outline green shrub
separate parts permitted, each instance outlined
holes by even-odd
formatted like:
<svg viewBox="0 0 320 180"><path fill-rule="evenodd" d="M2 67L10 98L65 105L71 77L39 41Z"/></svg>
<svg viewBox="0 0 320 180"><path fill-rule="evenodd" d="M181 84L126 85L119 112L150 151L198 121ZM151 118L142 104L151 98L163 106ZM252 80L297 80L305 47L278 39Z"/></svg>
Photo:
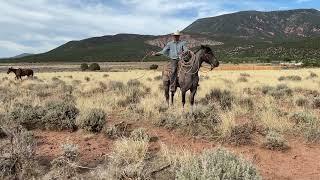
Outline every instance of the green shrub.
<svg viewBox="0 0 320 180"><path fill-rule="evenodd" d="M245 98L241 98L239 101L239 106L240 104L243 108L244 107L248 108L248 110L253 111L254 109L254 100L250 97L243 97Z"/></svg>
<svg viewBox="0 0 320 180"><path fill-rule="evenodd" d="M44 108L45 114L41 119L47 129L56 130L62 130L69 129L74 130L76 129L75 120L79 113L79 111L76 107L74 102L70 101L60 100L51 100L53 101L48 101L43 108Z"/></svg>
<svg viewBox="0 0 320 180"><path fill-rule="evenodd" d="M43 116L47 113L46 112L42 107L38 106L34 106L30 105L32 103L30 102L26 102L25 104L19 103L15 103L11 109L9 110L8 115L10 120L18 123L24 127L25 128L29 130L37 128L44 128L44 124L45 124L42 120Z"/></svg>
<svg viewBox="0 0 320 180"><path fill-rule="evenodd" d="M217 109L213 109L208 106L199 106L193 110L193 113L188 113L182 116L177 114L170 111L165 112L160 114L160 117L153 123L157 126L163 127L170 130L176 129L184 133L189 135L196 136L211 138L213 139L218 137L220 135L218 125L221 121Z"/></svg>
<svg viewBox="0 0 320 180"><path fill-rule="evenodd" d="M200 100L201 103L205 104L218 103L216 104L220 105L221 109L226 110L231 109L233 105L235 97L234 96L231 92L232 91L227 90L223 90L216 88L212 90L205 96L205 97Z"/></svg>
<svg viewBox="0 0 320 180"><path fill-rule="evenodd" d="M267 94L271 91L274 90L274 87L270 86L265 85L267 86L263 86L261 87L261 91L263 94Z"/></svg>
<svg viewBox="0 0 320 180"><path fill-rule="evenodd" d="M309 103L308 99L301 97L299 98L295 101L295 103L296 105L302 107L310 105L309 104Z"/></svg>
<svg viewBox="0 0 320 180"><path fill-rule="evenodd" d="M85 71L89 69L89 67L87 63L82 63L80 66L81 71Z"/></svg>
<svg viewBox="0 0 320 180"><path fill-rule="evenodd" d="M280 84L276 86L277 87L268 92L268 94L275 98L280 98L288 96L291 96L293 92L292 89L291 89L285 84Z"/></svg>
<svg viewBox="0 0 320 180"><path fill-rule="evenodd" d="M285 80L292 81L300 81L303 79L299 76L295 75L290 75L292 76L282 76L277 79L280 81L287 81Z"/></svg>
<svg viewBox="0 0 320 180"><path fill-rule="evenodd" d="M83 78L85 79L85 81L89 82L90 80L90 78L88 77Z"/></svg>
<svg viewBox="0 0 320 180"><path fill-rule="evenodd" d="M248 82L248 79L246 77L242 76L240 77L239 77L237 81L240 82Z"/></svg>
<svg viewBox="0 0 320 180"><path fill-rule="evenodd" d="M110 90L115 91L120 91L124 90L125 86L126 85L122 82L118 81L111 81L108 83L108 88L109 86Z"/></svg>
<svg viewBox="0 0 320 180"><path fill-rule="evenodd" d="M187 179L194 180L220 179L248 179L253 180L262 179L258 172L256 168L250 163L241 158L240 158L224 149L219 149L214 151L210 150L205 151L203 154L198 157L194 157L190 159L185 162L180 162L180 166L176 172L176 180L183 180Z"/></svg>
<svg viewBox="0 0 320 180"><path fill-rule="evenodd" d="M307 112L297 112L299 113L295 113L289 118L294 121L298 130L302 133L303 133L308 142L320 142L320 122L318 118L312 114L311 114Z"/></svg>
<svg viewBox="0 0 320 180"><path fill-rule="evenodd" d="M318 97L316 98L314 98L312 103L312 107L318 109L320 109L320 98Z"/></svg>
<svg viewBox="0 0 320 180"><path fill-rule="evenodd" d="M100 69L100 65L97 63L92 63L91 65L90 63L89 70L92 71L99 71Z"/></svg>
<svg viewBox="0 0 320 180"><path fill-rule="evenodd" d="M87 131L96 133L101 131L105 125L106 121L106 113L101 109L90 109L86 114L79 116L78 120L77 118L77 123L79 127Z"/></svg>
<svg viewBox="0 0 320 180"><path fill-rule="evenodd" d="M129 107L129 105L136 104L140 102L141 98L143 98L146 94L150 93L146 90L148 89L143 89L137 86L129 86L128 90L125 95L125 98L122 100L118 101L118 103L117 104L122 107Z"/></svg>
<svg viewBox="0 0 320 180"><path fill-rule="evenodd" d="M157 64L154 64L150 65L149 69L151 70L155 70L158 69L158 65Z"/></svg>
<svg viewBox="0 0 320 180"><path fill-rule="evenodd" d="M263 144L264 147L271 150L278 150L283 151L288 149L290 147L287 144L286 140L284 139L282 135L275 131L269 131L267 135L266 136L265 140Z"/></svg>
<svg viewBox="0 0 320 180"><path fill-rule="evenodd" d="M311 79L318 78L318 75L316 73L312 72L310 72L310 74L307 78L307 79Z"/></svg>
<svg viewBox="0 0 320 180"><path fill-rule="evenodd" d="M142 86L142 83L138 80L130 80L127 82L127 86L131 87L135 87L133 86L137 87Z"/></svg>
<svg viewBox="0 0 320 180"><path fill-rule="evenodd" d="M245 77L250 77L250 74L246 73L240 73L240 76Z"/></svg>

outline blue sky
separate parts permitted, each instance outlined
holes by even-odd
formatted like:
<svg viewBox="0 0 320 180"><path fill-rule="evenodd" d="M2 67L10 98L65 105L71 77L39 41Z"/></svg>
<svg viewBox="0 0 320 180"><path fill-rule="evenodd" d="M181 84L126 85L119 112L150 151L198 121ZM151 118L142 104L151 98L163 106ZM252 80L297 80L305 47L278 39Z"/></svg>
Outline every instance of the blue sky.
<svg viewBox="0 0 320 180"><path fill-rule="evenodd" d="M198 18L213 16L234 12L246 10L257 10L262 11L281 10L303 8L312 8L320 10L320 0L230 0L30 0L26 1L16 0L0 0L0 57L8 57L23 53L40 53L48 51L71 40L77 40L95 36L100 36L121 33L154 34L154 35L167 34L177 30L181 30Z"/></svg>

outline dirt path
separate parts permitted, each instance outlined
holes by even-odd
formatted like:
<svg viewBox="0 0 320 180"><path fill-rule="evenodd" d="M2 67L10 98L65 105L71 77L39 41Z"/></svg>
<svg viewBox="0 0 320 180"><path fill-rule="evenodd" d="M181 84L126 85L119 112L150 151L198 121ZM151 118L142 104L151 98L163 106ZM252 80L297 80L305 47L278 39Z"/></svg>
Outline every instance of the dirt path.
<svg viewBox="0 0 320 180"><path fill-rule="evenodd" d="M263 149L259 144L247 146L238 147L227 145L222 145L226 148L244 157L256 165L264 179L277 179L281 180L286 179L316 180L320 179L320 145L309 145L301 142L301 140L293 139L289 141L290 150L283 152L274 151ZM34 131L38 141L37 155L49 159L53 159L61 154L61 144L70 143L77 144L80 152L80 159L83 164L93 165L102 160L104 155L109 153L112 148L112 142L113 141L101 134L95 135L89 135L80 131L72 133L68 132ZM159 149L161 143L163 143L170 147L179 148L189 150L196 152L200 152L206 149L210 149L221 145L201 139L196 139L189 136L186 136L174 131L170 131L147 124L143 124L140 122L133 122L132 127L134 128L141 127L146 128L150 136L157 137L157 141L150 144L155 151ZM113 120L113 123L121 121L119 120Z"/></svg>

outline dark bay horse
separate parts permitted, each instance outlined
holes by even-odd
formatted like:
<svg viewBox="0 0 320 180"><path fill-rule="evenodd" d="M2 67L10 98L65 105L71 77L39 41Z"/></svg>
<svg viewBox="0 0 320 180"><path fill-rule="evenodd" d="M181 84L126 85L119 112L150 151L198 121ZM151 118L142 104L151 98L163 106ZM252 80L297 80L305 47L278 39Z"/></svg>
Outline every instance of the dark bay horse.
<svg viewBox="0 0 320 180"><path fill-rule="evenodd" d="M202 45L199 50L198 50L193 54L191 51L191 59L187 62L180 60L178 66L178 82L177 86L181 88L180 89L182 94L182 101L183 107L184 107L186 100L186 92L190 90L190 100L191 108L193 109L195 94L196 94L199 82L199 77L198 73L201 66L203 62L205 62L211 65L211 70L214 68L219 66L219 62L218 60L209 46L206 46ZM169 106L169 87L171 83L170 80L170 76L171 70L170 66L166 66L163 70L162 75L163 79L163 83L165 90L165 97L168 104ZM176 90L172 92L171 93L171 104L173 104L174 95L176 91Z"/></svg>
<svg viewBox="0 0 320 180"><path fill-rule="evenodd" d="M10 67L7 72L7 74L11 73L11 72L15 73L16 77L16 79L23 79L20 77L24 76L28 76L28 77L32 76L32 78L34 74L33 70L29 69L23 69L19 68L17 69Z"/></svg>

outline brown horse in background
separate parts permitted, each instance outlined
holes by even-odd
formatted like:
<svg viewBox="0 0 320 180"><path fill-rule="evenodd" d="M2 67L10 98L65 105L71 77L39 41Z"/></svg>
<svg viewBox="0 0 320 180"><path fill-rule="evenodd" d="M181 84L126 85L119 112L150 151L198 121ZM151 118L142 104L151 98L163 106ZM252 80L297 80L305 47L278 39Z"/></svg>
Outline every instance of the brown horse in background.
<svg viewBox="0 0 320 180"><path fill-rule="evenodd" d="M199 50L194 53L189 51L191 58L188 62L180 59L178 66L178 72L177 87L181 87L180 88L182 95L182 100L183 108L185 104L186 92L190 90L190 104L193 111L194 100L197 90L199 82L199 77L198 73L203 62L209 63L212 69L219 66L219 62L213 53L210 47L202 45ZM166 66L163 70L162 75L165 92L165 98L169 106L169 87L171 83L169 78L170 76L171 70L170 66ZM171 104L173 104L173 100L174 96L176 90L173 92L171 92Z"/></svg>
<svg viewBox="0 0 320 180"><path fill-rule="evenodd" d="M17 69L10 67L7 72L8 75L9 73L14 72L16 76L16 79L23 79L20 77L24 76L28 76L28 77L32 76L32 78L34 74L33 70L29 69L23 69L19 68Z"/></svg>

